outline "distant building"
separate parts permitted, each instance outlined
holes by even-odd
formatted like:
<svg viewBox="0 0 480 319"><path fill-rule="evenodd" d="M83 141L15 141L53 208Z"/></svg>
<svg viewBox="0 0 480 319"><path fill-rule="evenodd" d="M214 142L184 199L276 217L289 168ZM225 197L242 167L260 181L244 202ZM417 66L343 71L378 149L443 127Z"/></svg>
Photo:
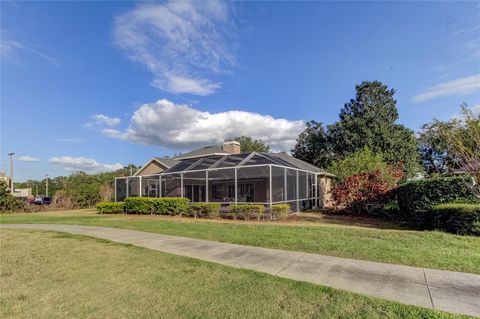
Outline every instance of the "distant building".
<svg viewBox="0 0 480 319"><path fill-rule="evenodd" d="M24 199L32 197L32 190L31 188L27 188L19 189L16 188L12 194L15 197ZM11 179L9 176L8 177L4 171L0 171L0 181L2 181L6 183L8 192L9 191L11 191L12 183Z"/></svg>
<svg viewBox="0 0 480 319"><path fill-rule="evenodd" d="M31 188L27 188L19 189L16 188L14 191L14 193L12 195L17 198L23 198L21 199L31 198L32 196L32 190Z"/></svg>

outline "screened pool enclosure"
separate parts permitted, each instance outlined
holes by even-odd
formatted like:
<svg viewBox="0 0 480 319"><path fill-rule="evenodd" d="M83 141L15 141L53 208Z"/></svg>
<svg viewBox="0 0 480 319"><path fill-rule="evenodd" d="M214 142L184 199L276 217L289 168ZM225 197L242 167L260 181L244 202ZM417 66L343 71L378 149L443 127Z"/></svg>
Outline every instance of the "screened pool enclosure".
<svg viewBox="0 0 480 319"><path fill-rule="evenodd" d="M262 204L268 206L279 203L289 203L293 212L302 211L323 206L322 201L324 191L321 180L330 174L320 172L313 166L318 171L301 169L295 163L297 159L281 157L277 154L259 153L254 152L230 155L217 155L183 160L172 167L158 174L145 176L135 176L116 178L115 183L115 201L122 201L126 198L135 196L152 197L184 197L189 198L191 202L215 202L223 204L248 203Z"/></svg>

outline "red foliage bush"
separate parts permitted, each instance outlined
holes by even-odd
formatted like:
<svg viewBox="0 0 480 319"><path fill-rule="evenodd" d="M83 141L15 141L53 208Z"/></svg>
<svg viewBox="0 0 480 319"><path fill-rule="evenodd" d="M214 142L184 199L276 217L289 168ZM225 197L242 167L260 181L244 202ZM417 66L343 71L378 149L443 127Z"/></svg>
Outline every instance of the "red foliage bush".
<svg viewBox="0 0 480 319"><path fill-rule="evenodd" d="M333 187L332 192L333 197L337 204L346 207L351 208L358 212L366 210L367 211L377 208L386 202L391 192L397 185L399 181L403 176L403 170L395 167L390 167L388 172L391 178L390 181L382 178L383 174L379 170L347 176L343 181L343 182ZM390 183L392 179L395 183Z"/></svg>

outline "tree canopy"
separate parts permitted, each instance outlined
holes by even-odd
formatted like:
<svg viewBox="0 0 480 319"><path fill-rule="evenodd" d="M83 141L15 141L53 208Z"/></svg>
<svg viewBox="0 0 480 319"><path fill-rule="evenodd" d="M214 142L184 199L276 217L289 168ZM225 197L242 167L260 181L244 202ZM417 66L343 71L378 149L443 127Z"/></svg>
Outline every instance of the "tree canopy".
<svg viewBox="0 0 480 319"><path fill-rule="evenodd" d="M261 139L252 139L251 137L247 136L241 136L234 139L234 140L240 143L241 151L242 153L259 152L270 152L270 147L264 143Z"/></svg>
<svg viewBox="0 0 480 319"><path fill-rule="evenodd" d="M307 128L301 133L297 139L297 143L291 151L293 156L319 167L326 167L335 156L332 151L330 142L329 141L329 137L325 127L320 122L310 121L306 123Z"/></svg>
<svg viewBox="0 0 480 319"><path fill-rule="evenodd" d="M77 208L90 207L102 200L111 200L113 196L114 183L115 177L129 176L131 172L134 172L139 168L131 164L121 169L113 172L102 172L94 174L88 174L82 171L76 172L68 176L59 176L49 179L49 195L53 197L54 201L59 205L64 207ZM15 188L31 188L34 195L36 192L36 188L38 188L38 195L46 195L46 182L44 178L43 180L30 180L20 183L15 183Z"/></svg>
<svg viewBox="0 0 480 319"><path fill-rule="evenodd" d="M338 121L324 128L318 125L312 127L312 122L307 123L307 129L299 136L296 146L291 150L294 156L321 167L326 167L333 161L341 160L347 156L366 147L375 153L380 153L388 164L398 164L403 163L407 175L413 175L419 168L419 160L417 150L417 143L413 131L396 122L398 118L398 111L394 97L395 91L378 81L365 81L361 84L356 86L356 96L343 106L340 112Z"/></svg>
<svg viewBox="0 0 480 319"><path fill-rule="evenodd" d="M366 145L364 148L354 153L347 155L343 160L334 162L328 167L328 171L335 175L338 182L343 182L345 178L355 175L373 172L378 172L379 179L385 182L391 187L394 183L394 179L391 173L392 169L391 165L387 164L384 160L381 154L372 152Z"/></svg>

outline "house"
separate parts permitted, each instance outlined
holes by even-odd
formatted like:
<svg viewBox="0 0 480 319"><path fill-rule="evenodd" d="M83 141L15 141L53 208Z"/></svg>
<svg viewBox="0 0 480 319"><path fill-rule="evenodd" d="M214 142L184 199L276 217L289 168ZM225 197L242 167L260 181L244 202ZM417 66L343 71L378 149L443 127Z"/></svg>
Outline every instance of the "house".
<svg viewBox="0 0 480 319"><path fill-rule="evenodd" d="M330 187L332 175L310 164L284 153L240 153L240 143L234 141L226 141L222 146L208 146L170 158L154 157L143 166L132 176L116 178L115 183L115 201L121 201L130 196L161 197L187 197L192 202L216 202L224 204L247 203L262 204L268 206L278 203L289 203L294 212L317 208L327 207L331 205Z"/></svg>

